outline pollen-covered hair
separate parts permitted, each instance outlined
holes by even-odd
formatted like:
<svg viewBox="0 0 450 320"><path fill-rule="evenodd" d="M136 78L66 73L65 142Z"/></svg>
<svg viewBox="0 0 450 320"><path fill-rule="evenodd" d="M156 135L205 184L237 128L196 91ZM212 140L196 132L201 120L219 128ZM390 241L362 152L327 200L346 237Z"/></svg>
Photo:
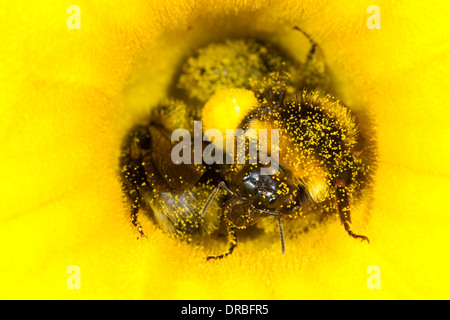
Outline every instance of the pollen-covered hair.
<svg viewBox="0 0 450 320"><path fill-rule="evenodd" d="M269 101L265 99L260 99L260 105L249 112L242 121L240 126L245 129L279 129L279 143L280 165L288 169L306 186L312 198L318 200L326 196L326 192L331 190L336 179L342 171L358 140L358 131L354 117L349 109L336 98L319 90L305 90L293 96L288 96L282 101Z"/></svg>
<svg viewBox="0 0 450 320"><path fill-rule="evenodd" d="M335 128L341 131L343 142L344 140L348 149L352 147L357 143L358 130L355 122L355 118L348 107L347 107L340 101L330 94L319 90L303 90L301 93L297 94L295 101L306 109L315 110L322 113L326 118L334 120Z"/></svg>

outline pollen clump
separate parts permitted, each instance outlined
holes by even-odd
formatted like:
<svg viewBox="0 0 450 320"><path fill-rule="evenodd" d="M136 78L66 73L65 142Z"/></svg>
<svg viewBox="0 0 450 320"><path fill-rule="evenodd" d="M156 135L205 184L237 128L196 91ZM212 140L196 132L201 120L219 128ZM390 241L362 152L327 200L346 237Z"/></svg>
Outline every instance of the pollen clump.
<svg viewBox="0 0 450 320"><path fill-rule="evenodd" d="M214 94L206 103L203 108L202 113L203 127L205 131L211 128L219 129L224 137L226 134L226 129L231 129L238 128L240 123L245 115L256 106L258 106L258 101L253 92L249 90L237 88L233 88L220 91Z"/></svg>
<svg viewBox="0 0 450 320"><path fill-rule="evenodd" d="M274 49L253 40L227 40L222 43L215 43L198 50L197 54L189 59L183 67L182 74L179 80L178 86L186 91L190 98L196 99L205 102L216 92L228 88L248 88L251 82L261 80L270 70L279 70L282 66L283 60L280 56Z"/></svg>

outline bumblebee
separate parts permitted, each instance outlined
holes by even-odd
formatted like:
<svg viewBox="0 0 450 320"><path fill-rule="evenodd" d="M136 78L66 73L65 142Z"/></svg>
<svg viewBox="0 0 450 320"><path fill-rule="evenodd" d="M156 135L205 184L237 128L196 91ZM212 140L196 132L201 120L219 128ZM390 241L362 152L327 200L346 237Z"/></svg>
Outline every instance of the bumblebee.
<svg viewBox="0 0 450 320"><path fill-rule="evenodd" d="M171 139L172 132L176 129L187 125L188 115L184 102L170 99L152 110L149 124L136 126L129 132L124 141L120 161L123 191L129 200L131 207L131 222L137 229L141 238L146 236L138 220L138 214L141 209L153 212L157 223L162 229L180 238L188 239L193 234L209 234L216 230L219 222L219 217L215 215L200 215L205 200L216 186L216 175L213 168L197 164L177 164L172 161L170 156L174 143Z"/></svg>
<svg viewBox="0 0 450 320"><path fill-rule="evenodd" d="M230 245L224 253L207 257L207 259L220 259L232 253L237 245L237 229L245 229L267 219L276 219L283 253L285 249L282 221L302 218L306 221L319 220L334 213L338 216L346 231L353 238L369 241L368 237L354 233L351 228L351 209L367 188L374 169L366 152L353 114L342 102L327 92L328 78L323 68L314 68L318 44L305 34L312 44L305 63L301 65L258 42L251 40L230 40L220 44L213 44L188 60L179 81L179 87L192 94L186 99L198 107L188 108L183 101L172 99L154 109L149 124L132 129L125 139L120 160L123 190L131 204L131 220L141 236L146 236L137 218L140 209L151 210L161 228L179 237L189 239L196 234L204 235L216 233L222 220L225 224ZM244 162L237 163L238 154L232 153L232 164L210 164L174 163L170 157L174 143L171 139L171 132L178 128L190 128L196 118L202 118L205 130L209 128L253 130L277 130L279 143L266 147L258 144L258 149L268 154L278 153L279 157L271 174L262 173L268 166L259 159L253 163L247 154ZM224 148L225 141L213 140L218 149ZM249 152L249 140L244 151ZM224 158L230 157L226 150Z"/></svg>

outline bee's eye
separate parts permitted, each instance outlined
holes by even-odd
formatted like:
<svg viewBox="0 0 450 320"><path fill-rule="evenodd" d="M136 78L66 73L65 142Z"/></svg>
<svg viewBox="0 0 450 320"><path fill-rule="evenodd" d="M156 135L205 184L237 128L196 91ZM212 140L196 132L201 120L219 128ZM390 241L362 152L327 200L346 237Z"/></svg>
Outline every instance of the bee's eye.
<svg viewBox="0 0 450 320"><path fill-rule="evenodd" d="M258 190L258 186L255 180L251 179L245 179L239 187L239 194L244 197L248 198L255 197L256 194Z"/></svg>
<svg viewBox="0 0 450 320"><path fill-rule="evenodd" d="M261 203L260 207L263 209L269 210L273 210L278 208L279 198L278 194L275 193L270 190L269 190L262 189L258 190L258 195L257 200Z"/></svg>
<svg viewBox="0 0 450 320"><path fill-rule="evenodd" d="M280 192L278 192L279 188L279 182L275 181L271 176L263 175L259 173L260 168L256 168L248 171L237 181L239 186L237 193L241 196L250 200L255 207L264 210L274 210L278 208L280 200L279 199Z"/></svg>

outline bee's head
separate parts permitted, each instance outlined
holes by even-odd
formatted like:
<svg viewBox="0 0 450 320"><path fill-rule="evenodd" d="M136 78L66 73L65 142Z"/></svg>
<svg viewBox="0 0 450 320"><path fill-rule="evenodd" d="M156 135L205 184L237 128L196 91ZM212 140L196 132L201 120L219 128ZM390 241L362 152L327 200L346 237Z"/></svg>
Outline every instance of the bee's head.
<svg viewBox="0 0 450 320"><path fill-rule="evenodd" d="M244 166L235 176L232 182L232 187L235 191L228 188L225 183L221 183L222 187L226 189L229 194L225 204L224 213L225 218L229 223L237 228L245 228L255 223L262 218L270 216L277 216L282 249L282 253L284 253L284 235L281 220L281 216L289 216L295 213L303 201L307 199L306 193L303 187L300 186L289 172L281 168L275 175L262 175L260 166Z"/></svg>
<svg viewBox="0 0 450 320"><path fill-rule="evenodd" d="M229 190L229 195L225 204L224 214L227 220L235 226L239 228L244 228L255 223L260 219L271 215L278 216L292 214L295 208L299 206L304 190L296 183L291 174L281 167L275 175L265 175L261 174L260 166L252 166L246 165L235 176L232 182L232 187L235 191Z"/></svg>
<svg viewBox="0 0 450 320"><path fill-rule="evenodd" d="M296 180L290 172L280 167L278 171L275 175L267 175L261 174L261 166L255 166L245 165L233 178L231 189L223 182L214 190L206 202L201 214L204 216L212 200L217 194L220 187L224 188L228 193L224 209L224 216L228 223L234 227L243 229L254 224L263 217L273 216L277 217L282 248L282 253L284 253L284 236L281 221L281 216L290 216L294 215L301 205L309 199L305 190Z"/></svg>

